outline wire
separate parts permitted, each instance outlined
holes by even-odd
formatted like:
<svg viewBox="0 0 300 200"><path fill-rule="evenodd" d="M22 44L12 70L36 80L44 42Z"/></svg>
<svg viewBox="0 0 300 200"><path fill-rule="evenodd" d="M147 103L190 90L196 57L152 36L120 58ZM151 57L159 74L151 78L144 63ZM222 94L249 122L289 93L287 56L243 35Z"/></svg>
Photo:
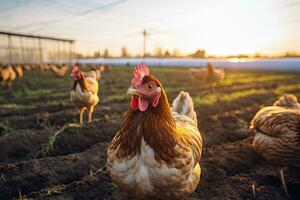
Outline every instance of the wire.
<svg viewBox="0 0 300 200"><path fill-rule="evenodd" d="M31 27L42 26L47 26L51 24L59 23L64 21L80 17L87 15L88 15L99 10L107 9L108 8L117 5L126 1L127 0L119 0L114 2L99 6L98 7L87 10L81 12L75 13L66 17L52 20L42 22L31 24L26 24L15 27L13 28L18 29L27 28Z"/></svg>

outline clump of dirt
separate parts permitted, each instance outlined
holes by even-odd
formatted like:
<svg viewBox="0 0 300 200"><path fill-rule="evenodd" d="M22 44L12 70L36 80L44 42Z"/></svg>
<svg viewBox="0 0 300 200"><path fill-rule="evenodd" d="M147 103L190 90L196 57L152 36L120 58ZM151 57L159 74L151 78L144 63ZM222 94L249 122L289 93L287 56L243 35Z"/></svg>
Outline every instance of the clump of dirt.
<svg viewBox="0 0 300 200"><path fill-rule="evenodd" d="M0 166L0 174L4 174L7 180L1 185L0 196L5 197L6 200L17 196L19 190L25 194L42 189L43 188L51 185L67 183L74 181L88 174L98 170L100 168L106 164L106 158L107 144L100 143L93 146L89 149L81 153L74 154L70 154L66 156L51 157L21 162L14 164L6 164Z"/></svg>
<svg viewBox="0 0 300 200"><path fill-rule="evenodd" d="M44 189L38 192L34 193L28 195L29 198L40 199L52 200L61 199L92 199L115 200L131 200L125 193L119 191L117 187L112 183L107 171L102 171L96 174L84 177L82 180L78 181L65 185L60 185L49 188Z"/></svg>

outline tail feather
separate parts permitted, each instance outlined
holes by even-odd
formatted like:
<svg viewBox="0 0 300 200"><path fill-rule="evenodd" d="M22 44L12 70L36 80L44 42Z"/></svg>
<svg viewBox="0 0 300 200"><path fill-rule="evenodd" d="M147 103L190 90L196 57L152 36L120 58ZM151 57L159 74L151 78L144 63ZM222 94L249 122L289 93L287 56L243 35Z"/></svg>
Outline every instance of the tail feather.
<svg viewBox="0 0 300 200"><path fill-rule="evenodd" d="M281 97L275 102L274 102L273 106L277 106L286 108L291 109L300 109L300 105L296 96L290 94L286 94Z"/></svg>
<svg viewBox="0 0 300 200"><path fill-rule="evenodd" d="M189 118L197 125L197 116L195 111L194 110L194 106L193 101L188 92L181 91L177 97L174 100L172 104L172 112L174 113L175 121L176 119L176 115L185 116Z"/></svg>

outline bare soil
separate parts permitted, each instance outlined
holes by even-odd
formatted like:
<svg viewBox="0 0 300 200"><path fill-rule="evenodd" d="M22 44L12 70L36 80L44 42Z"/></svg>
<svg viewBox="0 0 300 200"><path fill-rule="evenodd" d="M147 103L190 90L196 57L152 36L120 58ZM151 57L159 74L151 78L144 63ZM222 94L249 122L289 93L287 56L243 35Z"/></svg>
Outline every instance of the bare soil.
<svg viewBox="0 0 300 200"><path fill-rule="evenodd" d="M27 71L23 78L14 82L12 88L0 88L0 199L90 199L119 200L132 199L120 191L111 181L105 167L107 146L119 128L123 114L128 109L129 99L126 95L126 90L130 84L132 68L114 68L110 73L104 73L100 82L100 103L94 114L94 121L90 124L78 125L78 112L69 100L69 92L71 85L70 77L58 78L50 73L41 73L37 71ZM233 71L228 71L226 81L218 87L216 93L212 94L207 86L189 79L186 68L155 68L151 70L162 82L171 102L181 90L189 91L195 102L195 109L198 115L198 123L203 139L203 156L201 162L202 174L200 183L196 191L188 200L211 199L215 200L244 199L253 199L252 186L255 185L256 199L264 199L281 200L286 198L281 189L276 167L268 163L252 149L252 141L253 137L248 131L249 123L257 111L263 106L269 105L285 92L294 94L300 97L300 89L299 84L300 74L288 73L276 73ZM292 199L300 199L300 170L286 166L284 170L289 191Z"/></svg>

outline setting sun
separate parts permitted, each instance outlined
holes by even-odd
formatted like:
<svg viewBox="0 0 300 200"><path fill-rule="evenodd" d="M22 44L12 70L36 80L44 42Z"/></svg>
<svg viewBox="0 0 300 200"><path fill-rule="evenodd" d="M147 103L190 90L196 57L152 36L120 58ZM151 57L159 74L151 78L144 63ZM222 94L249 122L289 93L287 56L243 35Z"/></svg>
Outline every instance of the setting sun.
<svg viewBox="0 0 300 200"><path fill-rule="evenodd" d="M114 56L119 55L121 46L126 47L131 54L141 54L143 41L142 34L143 30L147 30L147 52L152 53L158 48L170 51L176 49L184 54L188 54L198 49L205 49L208 55L222 56L236 54L250 54L261 53L271 55L282 54L286 52L296 52L300 50L299 21L299 5L298 1L268 0L255 0L251 1L241 0L216 0L212 1L204 0L193 0L185 1L175 0L171 2L156 0L151 1L129 0L111 2L106 0L102 4L110 6L117 3L111 8L100 7L96 1L86 4L82 1L76 1L68 8L60 9L69 3L65 0L53 4L42 2L38 4L30 4L16 7L13 15L7 11L1 12L0 29L10 31L28 32L34 34L43 34L61 37L68 37L77 40L77 51L86 54L92 53L97 50L109 49ZM1 1L2 7L14 8L13 3ZM52 9L51 13L46 11Z"/></svg>

